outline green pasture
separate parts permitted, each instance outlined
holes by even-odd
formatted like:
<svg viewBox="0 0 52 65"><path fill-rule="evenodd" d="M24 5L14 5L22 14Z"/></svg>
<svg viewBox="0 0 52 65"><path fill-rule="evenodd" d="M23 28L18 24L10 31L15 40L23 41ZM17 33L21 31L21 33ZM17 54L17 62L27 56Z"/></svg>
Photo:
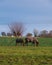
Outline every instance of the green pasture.
<svg viewBox="0 0 52 65"><path fill-rule="evenodd" d="M11 38L13 37L0 37L0 46L15 46L16 44L15 40L17 39L15 37ZM38 38L39 44L39 46L44 47L52 47L52 38ZM33 46L32 43L27 44L30 46Z"/></svg>
<svg viewBox="0 0 52 65"><path fill-rule="evenodd" d="M39 47L27 46L23 46L25 47L21 46L16 47L18 46L0 46L0 65L52 65L52 47Z"/></svg>
<svg viewBox="0 0 52 65"><path fill-rule="evenodd" d="M34 46L30 43L29 42L28 46L19 46L21 45L17 46L16 45L16 41L15 43L16 38L15 37L11 38L13 37L0 37L0 65L52 65L52 38L38 38L39 42L39 46L38 47Z"/></svg>

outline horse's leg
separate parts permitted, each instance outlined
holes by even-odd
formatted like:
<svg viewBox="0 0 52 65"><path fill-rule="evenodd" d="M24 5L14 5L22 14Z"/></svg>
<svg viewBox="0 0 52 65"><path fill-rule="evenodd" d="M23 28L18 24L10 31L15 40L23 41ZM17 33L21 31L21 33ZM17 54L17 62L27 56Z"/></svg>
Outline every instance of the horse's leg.
<svg viewBox="0 0 52 65"><path fill-rule="evenodd" d="M21 40L22 46L24 46L24 40L23 39Z"/></svg>
<svg viewBox="0 0 52 65"><path fill-rule="evenodd" d="M27 42L26 40L25 45L28 46L28 41Z"/></svg>
<svg viewBox="0 0 52 65"><path fill-rule="evenodd" d="M16 42L16 47L18 43L17 44L17 39Z"/></svg>
<svg viewBox="0 0 52 65"><path fill-rule="evenodd" d="M39 44L38 40L37 42L36 40L36 46L40 45Z"/></svg>
<svg viewBox="0 0 52 65"><path fill-rule="evenodd" d="M28 41L26 37L25 39L25 45L29 46L28 45Z"/></svg>
<svg viewBox="0 0 52 65"><path fill-rule="evenodd" d="M22 45L25 46L23 41Z"/></svg>
<svg viewBox="0 0 52 65"><path fill-rule="evenodd" d="M28 42L26 43L27 45L28 47Z"/></svg>
<svg viewBox="0 0 52 65"><path fill-rule="evenodd" d="M22 46L24 46L24 41L22 41Z"/></svg>
<svg viewBox="0 0 52 65"><path fill-rule="evenodd" d="M24 42L26 43L24 44L28 46L28 42Z"/></svg>
<svg viewBox="0 0 52 65"><path fill-rule="evenodd" d="M33 42L32 42L35 47L35 41L33 39Z"/></svg>

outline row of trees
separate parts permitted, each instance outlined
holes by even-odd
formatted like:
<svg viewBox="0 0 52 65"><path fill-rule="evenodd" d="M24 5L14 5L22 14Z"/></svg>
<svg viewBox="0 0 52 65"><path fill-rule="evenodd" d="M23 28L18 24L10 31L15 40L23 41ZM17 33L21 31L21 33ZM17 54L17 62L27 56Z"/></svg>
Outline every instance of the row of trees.
<svg viewBox="0 0 52 65"><path fill-rule="evenodd" d="M40 32L39 37L52 37L52 30L48 31L46 30L44 30Z"/></svg>
<svg viewBox="0 0 52 65"><path fill-rule="evenodd" d="M1 35L4 36L12 36L12 34L10 32L6 33L5 32L1 32Z"/></svg>
<svg viewBox="0 0 52 65"><path fill-rule="evenodd" d="M19 22L15 22L9 25L8 26L11 31L11 32L8 33L2 32L1 33L2 36L22 36L25 31L25 27L23 23ZM36 28L35 30L34 28L33 33L36 38L36 36L41 37L52 37L52 30L49 31L45 30L40 31L40 34L39 32ZM31 35L32 37L32 33L28 33L25 35Z"/></svg>
<svg viewBox="0 0 52 65"><path fill-rule="evenodd" d="M43 30L39 33L38 31L34 31L34 36L37 37L52 37L52 30L51 30L48 32L47 30ZM13 35L12 33L8 32L9 33L1 32L1 35L4 36L17 36L15 34ZM32 33L27 33L26 36L32 36ZM22 36L22 34L20 35L21 36ZM18 35L18 36L19 36L19 35Z"/></svg>

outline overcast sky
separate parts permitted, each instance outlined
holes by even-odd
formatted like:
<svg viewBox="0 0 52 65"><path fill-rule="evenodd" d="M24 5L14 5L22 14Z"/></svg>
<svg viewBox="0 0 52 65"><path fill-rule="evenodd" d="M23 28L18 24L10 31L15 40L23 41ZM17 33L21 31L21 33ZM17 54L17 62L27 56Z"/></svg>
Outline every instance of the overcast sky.
<svg viewBox="0 0 52 65"><path fill-rule="evenodd" d="M51 30L52 29L52 0L0 0L0 31L7 31L8 29L7 29L8 27L6 26L12 22L15 22L15 21L22 21L24 24L26 24L28 28L28 32L30 30L32 32L33 28L37 28L38 30L42 30L42 29L48 29L48 30ZM30 29L31 29L31 30Z"/></svg>

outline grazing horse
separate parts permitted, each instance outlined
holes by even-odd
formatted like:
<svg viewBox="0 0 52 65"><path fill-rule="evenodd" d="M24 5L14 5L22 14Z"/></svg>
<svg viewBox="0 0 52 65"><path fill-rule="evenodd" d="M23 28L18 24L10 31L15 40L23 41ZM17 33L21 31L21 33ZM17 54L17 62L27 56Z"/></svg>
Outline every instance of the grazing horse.
<svg viewBox="0 0 52 65"><path fill-rule="evenodd" d="M18 43L21 43L24 47L24 40L21 38L17 38L16 41L16 45L17 47Z"/></svg>
<svg viewBox="0 0 52 65"><path fill-rule="evenodd" d="M29 42L30 42L35 45L38 46L39 45L39 41L34 37L26 37L25 39L21 38L17 38L16 41L16 45L17 47L18 43L20 43L24 46L27 45L27 47Z"/></svg>
<svg viewBox="0 0 52 65"><path fill-rule="evenodd" d="M31 42L35 45L38 46L39 42L38 41L35 37L26 37L25 39L25 43L26 43L28 47L28 43Z"/></svg>

